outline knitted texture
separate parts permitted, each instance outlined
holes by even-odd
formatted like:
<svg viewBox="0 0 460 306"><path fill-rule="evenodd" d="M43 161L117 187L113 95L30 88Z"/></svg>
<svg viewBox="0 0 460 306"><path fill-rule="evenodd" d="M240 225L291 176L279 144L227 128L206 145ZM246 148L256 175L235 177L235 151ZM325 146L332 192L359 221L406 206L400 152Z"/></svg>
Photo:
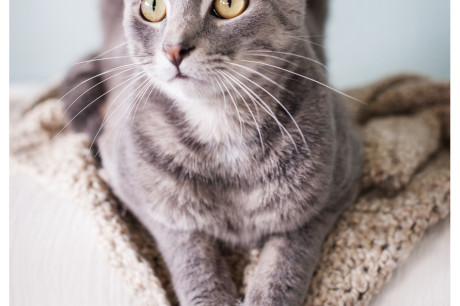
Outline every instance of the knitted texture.
<svg viewBox="0 0 460 306"><path fill-rule="evenodd" d="M356 203L344 212L325 241L320 259L312 280L306 305L367 305L401 262L406 259L427 228L450 214L450 136L449 83L436 83L420 76L400 75L365 87L348 91L353 96L367 102L367 106L348 101L365 145L365 165L362 182L362 192ZM97 227L101 243L111 264L118 268L139 305L178 305L167 270L151 236L135 218L118 201L112 194L97 160L87 153L92 140L85 135L61 130L65 125L62 104L54 97L57 90L53 86L34 100L11 101L10 128L11 165L33 175L47 187L68 196L87 211ZM259 250L246 251L222 246L222 253L225 257L242 296L255 268Z"/></svg>

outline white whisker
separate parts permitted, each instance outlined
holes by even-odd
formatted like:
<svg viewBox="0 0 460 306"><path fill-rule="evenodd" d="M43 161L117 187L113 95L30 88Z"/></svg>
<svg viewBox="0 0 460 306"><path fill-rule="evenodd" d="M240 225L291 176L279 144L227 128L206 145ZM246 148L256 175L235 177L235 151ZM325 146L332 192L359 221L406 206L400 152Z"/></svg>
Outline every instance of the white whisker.
<svg viewBox="0 0 460 306"><path fill-rule="evenodd" d="M298 151L297 146L292 136L287 130L281 123L278 119L274 113L264 101L255 92L242 82L235 77L233 76L229 73L229 77L230 75L236 82L240 84L239 86L245 88L242 88L256 103L260 105L263 110L267 112L268 115L274 119L278 126L282 135L283 135L284 138L283 130L285 131L293 144L296 151ZM261 105L257 100L253 99L253 95L258 98L258 100L263 104ZM247 90L243 89L246 88ZM250 91L250 93L247 92Z"/></svg>
<svg viewBox="0 0 460 306"><path fill-rule="evenodd" d="M146 82L144 80L138 87L129 93L127 97L126 96L114 111L113 110L111 115L115 114L115 113L124 103L126 101L134 94L138 94L137 90ZM124 117L127 111L131 112L132 107L133 105L133 101L131 101L128 105L124 112L121 115L115 123L114 126L116 126ZM140 76L136 77L136 79L132 81L129 85L125 87L123 91L127 88L128 88L136 82L146 76L146 72L142 72ZM109 135L102 141L101 146L109 137L115 129L113 129L109 131ZM120 138L121 134L119 134L118 142L118 146L120 143ZM99 148L95 155L96 156L97 156L100 150ZM110 119L111 116L109 116L106 122ZM101 125L101 129L102 127L104 125Z"/></svg>
<svg viewBox="0 0 460 306"><path fill-rule="evenodd" d="M231 62L226 61L226 63L243 68L248 70L259 75L271 83L284 91L288 92L292 94L292 92L286 89L273 80L269 78L263 74L251 68L247 67L243 65L238 64Z"/></svg>
<svg viewBox="0 0 460 306"><path fill-rule="evenodd" d="M234 105L236 112L240 125L240 133L241 139L243 136L243 125L239 110L237 106L237 104L234 99L233 96L226 85L224 81L223 82L219 75L220 74L216 74L220 81L219 83L222 83L222 86L226 88L225 89L229 95L231 99L233 105Z"/></svg>
<svg viewBox="0 0 460 306"><path fill-rule="evenodd" d="M118 137L118 146L119 146L121 142L121 138L127 121L132 111L135 107L137 104L138 99L140 95L141 95L144 88L148 83L149 79L148 78L142 82L139 86L134 89L132 93L136 93L133 100L130 103L127 109L121 116L122 118L125 114L127 110L128 112L125 117L121 130ZM141 86L143 90L138 91Z"/></svg>
<svg viewBox="0 0 460 306"><path fill-rule="evenodd" d="M93 58L98 58L111 52L128 44L128 42L124 42L122 43L99 54L95 57Z"/></svg>
<svg viewBox="0 0 460 306"><path fill-rule="evenodd" d="M367 103L364 102L356 98L342 92L332 87L314 79L300 74L280 67L265 63L256 61L246 60L239 60L241 61L254 63L258 64L272 67L281 70L285 71L289 73L293 74L311 81L331 90L346 97L355 101L366 105Z"/></svg>
<svg viewBox="0 0 460 306"><path fill-rule="evenodd" d="M66 125L53 137L57 137L63 130L67 128L68 124L69 126L71 122L85 110L102 97L106 95L118 87L130 80L129 78L128 80L127 80L116 86L111 89L98 97L88 104L74 116L70 119ZM145 72L140 72L140 74L143 74Z"/></svg>
<svg viewBox="0 0 460 306"><path fill-rule="evenodd" d="M143 89L143 93L138 102L133 116L131 122L131 126L133 126L135 117L137 113L137 111L145 96L145 95L149 88L153 88L152 84L153 85L152 81L149 79L148 78L149 83L148 81L147 83ZM144 106L145 105L145 101L147 101L147 98L144 102Z"/></svg>
<svg viewBox="0 0 460 306"><path fill-rule="evenodd" d="M225 94L223 89L221 85L217 81L216 77L212 75L213 79L213 82L214 92L216 92L215 83L214 83L215 81L218 85L221 91L221 94L224 100L224 112L227 113L227 109L226 107L227 103Z"/></svg>
<svg viewBox="0 0 460 306"><path fill-rule="evenodd" d="M105 114L100 126L89 148L87 155L87 158L98 136L107 122L123 104L127 99L126 97L116 108L115 108L109 116L109 113L112 107L122 94L123 92L137 81L143 77L145 73L141 72L130 78L128 81L132 81L122 89L115 98L110 104L108 108L105 112ZM94 155L96 156L99 151Z"/></svg>
<svg viewBox="0 0 460 306"><path fill-rule="evenodd" d="M81 94L68 105L64 112L65 113L71 108L73 104L77 101L84 95L92 89L108 80L113 78L130 70L137 68L136 66L132 66L134 67L130 67L107 78L94 85L85 91Z"/></svg>
<svg viewBox="0 0 460 306"><path fill-rule="evenodd" d="M284 106L274 95L269 92L264 88L258 84L246 77L240 73L230 68L228 68L239 75L248 81L252 83L261 89L265 92L277 102L283 109L288 115L291 119L295 125L301 136L303 141L307 147L308 147L307 143L302 131L301 130L296 121L290 113ZM241 67L246 68L249 70L253 70L253 69L243 66Z"/></svg>
<svg viewBox="0 0 460 306"><path fill-rule="evenodd" d="M328 67L319 61L316 60L312 58L297 54L289 52L282 51L266 50L250 50L245 53L250 53L254 52L259 53L271 53L287 55L304 59L310 61L319 65L328 70Z"/></svg>
<svg viewBox="0 0 460 306"><path fill-rule="evenodd" d="M258 124L256 119L252 111L244 98L241 94L233 85L233 81L226 76L226 75L221 72L223 71L216 71L220 74L221 74L223 78L229 80L227 81L231 81L229 83L235 91L238 94L245 104L253 119L259 136L262 149L262 153L265 154L265 149L262 137L261 131Z"/></svg>
<svg viewBox="0 0 460 306"><path fill-rule="evenodd" d="M298 64L289 60L282 58L278 56L276 56L264 54L252 52L246 52L253 56L259 56L273 58L282 61L287 62L297 67L299 66Z"/></svg>
<svg viewBox="0 0 460 306"><path fill-rule="evenodd" d="M75 86L65 94L58 100L55 102L56 104L60 102L69 94L82 85L91 80L102 75L113 72L114 71L120 70L125 68L128 67L141 66L138 64L132 63L134 64L128 64L119 66L108 70L104 72L98 74L89 78L84 81L81 82Z"/></svg>
<svg viewBox="0 0 460 306"><path fill-rule="evenodd" d="M148 57L149 55L124 55L120 56L116 56L103 58L96 58L94 59L77 62L71 65L77 65L81 64L94 62L101 61L116 59L120 59L138 57Z"/></svg>
<svg viewBox="0 0 460 306"><path fill-rule="evenodd" d="M146 104L150 97L154 89L156 89L156 87L158 83L159 82L156 82L151 85L153 85L151 90L150 91L149 95L148 95L147 99L145 99L143 106L142 111L144 111ZM153 96L156 96L156 92L155 95Z"/></svg>
<svg viewBox="0 0 460 306"><path fill-rule="evenodd" d="M310 40L306 39L296 36L284 35L284 36L296 39L302 41L318 46L322 48L325 48L325 46L321 44L314 42Z"/></svg>

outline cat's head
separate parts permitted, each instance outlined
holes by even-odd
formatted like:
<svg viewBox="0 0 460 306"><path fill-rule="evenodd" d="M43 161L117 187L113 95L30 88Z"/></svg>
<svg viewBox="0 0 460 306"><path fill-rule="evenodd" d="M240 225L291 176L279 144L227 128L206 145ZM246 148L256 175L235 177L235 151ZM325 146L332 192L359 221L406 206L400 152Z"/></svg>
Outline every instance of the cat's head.
<svg viewBox="0 0 460 306"><path fill-rule="evenodd" d="M153 81L158 83L169 95L181 100L203 100L213 101L225 92L235 90L244 91L238 82L255 87L247 81L256 75L260 78L263 73L265 82L269 79L279 83L277 75L288 73L272 66L290 70L289 63L294 56L297 60L300 56L311 59L306 65L314 65L318 58L318 52L311 42L322 26L309 21L310 16L307 12L307 7L311 4L302 0L142 0L125 0L124 26L131 51L137 61L143 63L143 67Z"/></svg>

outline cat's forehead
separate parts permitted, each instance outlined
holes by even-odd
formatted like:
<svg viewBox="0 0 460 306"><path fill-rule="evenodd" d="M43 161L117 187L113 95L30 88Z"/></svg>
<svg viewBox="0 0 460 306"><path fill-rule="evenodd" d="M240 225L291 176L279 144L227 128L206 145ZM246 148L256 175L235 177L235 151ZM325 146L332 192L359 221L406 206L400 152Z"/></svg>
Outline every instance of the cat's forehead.
<svg viewBox="0 0 460 306"><path fill-rule="evenodd" d="M172 12L172 13L184 15L194 15L205 16L209 11L212 5L215 0L165 0L166 5Z"/></svg>
<svg viewBox="0 0 460 306"><path fill-rule="evenodd" d="M223 1L227 3L229 0L164 0L167 6L171 10L175 11L176 13L193 15L194 14L199 14L200 16L204 16L209 13L210 10L216 1ZM261 9L266 8L274 8L281 9L294 6L298 6L300 3L304 4L305 0L284 0L280 1L274 0L247 0L248 5L252 6L256 6Z"/></svg>
<svg viewBox="0 0 460 306"><path fill-rule="evenodd" d="M204 19L212 10L212 9L219 1L226 4L230 4L232 0L161 0L164 1L167 9L167 13L170 19L175 19L175 17L184 17L189 20L182 20L188 22L189 21L196 20L196 18ZM293 11L297 13L304 11L306 5L308 5L309 0L246 0L246 11L251 11L257 14L261 12L265 12L271 14L286 14ZM134 7L146 0L131 0Z"/></svg>

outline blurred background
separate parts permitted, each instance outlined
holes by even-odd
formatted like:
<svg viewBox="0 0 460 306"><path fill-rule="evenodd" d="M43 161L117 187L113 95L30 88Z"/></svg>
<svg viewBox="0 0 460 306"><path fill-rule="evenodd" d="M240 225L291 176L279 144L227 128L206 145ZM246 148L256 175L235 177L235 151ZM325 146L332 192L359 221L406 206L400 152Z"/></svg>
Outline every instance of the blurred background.
<svg viewBox="0 0 460 306"><path fill-rule="evenodd" d="M450 0L389 0L383 1L357 0L351 1L331 0L330 17L327 29L326 41L331 83L340 88L361 85L388 75L400 72L414 72L429 75L439 79L449 79L450 71ZM42 0L39 4L30 0L10 1L10 82L48 82L62 76L70 65L89 52L97 49L101 41L101 31L99 25L99 1L91 0L80 0L76 2L57 0Z"/></svg>

